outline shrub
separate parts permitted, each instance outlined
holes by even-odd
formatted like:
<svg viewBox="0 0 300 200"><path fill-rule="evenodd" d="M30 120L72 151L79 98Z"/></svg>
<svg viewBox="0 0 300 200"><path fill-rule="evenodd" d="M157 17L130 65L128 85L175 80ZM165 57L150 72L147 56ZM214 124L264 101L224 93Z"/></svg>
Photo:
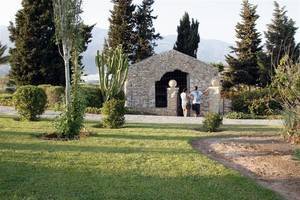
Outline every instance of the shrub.
<svg viewBox="0 0 300 200"><path fill-rule="evenodd" d="M42 115L45 110L47 101L47 97L45 93L42 89L35 86L27 85L29 86L23 86L19 88L18 88L13 97L13 101L16 109L21 118L21 119L28 120L33 121L31 120L36 120L38 115Z"/></svg>
<svg viewBox="0 0 300 200"><path fill-rule="evenodd" d="M125 106L125 101L121 100L112 99L104 103L102 108L101 111L103 115L103 126L107 128L118 128L122 127L125 123L125 116L124 116L126 111Z"/></svg>
<svg viewBox="0 0 300 200"><path fill-rule="evenodd" d="M260 115L269 115L278 114L282 109L281 103L278 99L278 94L276 90L274 89L264 88L266 89L258 89L251 91L243 91L236 94L231 97L232 103L232 110L236 112L241 112L249 114Z"/></svg>
<svg viewBox="0 0 300 200"><path fill-rule="evenodd" d="M275 76L273 79L272 85L277 88L278 93L280 98L283 103L284 111L284 115L285 129L283 133L284 137L290 141L296 143L300 143L300 65L299 60L295 63L288 55L284 56L277 67L275 67Z"/></svg>
<svg viewBox="0 0 300 200"><path fill-rule="evenodd" d="M57 131L58 136L62 138L74 139L78 139L80 134L81 129L83 128L84 116L86 107L85 104L85 99L80 88L77 92L73 87L72 89L72 96L70 104L69 109L65 109L65 111L56 119L55 124L54 124Z"/></svg>
<svg viewBox="0 0 300 200"><path fill-rule="evenodd" d="M0 105L3 106L14 106L13 99L13 95L11 94L0 94Z"/></svg>
<svg viewBox="0 0 300 200"><path fill-rule="evenodd" d="M203 123L203 129L204 127L205 131L212 132L216 132L218 128L219 128L222 123L223 119L222 116L216 113L208 113L205 115L205 119Z"/></svg>
<svg viewBox="0 0 300 200"><path fill-rule="evenodd" d="M62 104L63 104L64 100L64 95L65 91L64 87L60 86L44 85L40 85L39 88L43 89L47 96L47 100L48 106L53 107L53 105Z"/></svg>
<svg viewBox="0 0 300 200"><path fill-rule="evenodd" d="M96 87L90 86L85 86L83 87L82 88L83 94L85 98L86 104L87 107L91 107L100 108L102 107L103 101L100 89Z"/></svg>
<svg viewBox="0 0 300 200"><path fill-rule="evenodd" d="M87 107L86 109L86 113L93 114L101 114L101 108L93 107Z"/></svg>

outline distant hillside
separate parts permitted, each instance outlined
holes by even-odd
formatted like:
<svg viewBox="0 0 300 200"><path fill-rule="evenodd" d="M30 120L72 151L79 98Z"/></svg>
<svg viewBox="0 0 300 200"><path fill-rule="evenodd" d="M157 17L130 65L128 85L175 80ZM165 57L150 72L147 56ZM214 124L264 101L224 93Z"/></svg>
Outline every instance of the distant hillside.
<svg viewBox="0 0 300 200"><path fill-rule="evenodd" d="M224 55L228 54L230 50L229 49L230 44L222 41L214 40L209 40L201 38L201 42L199 47L198 56L199 59L206 62L224 62ZM85 70L87 74L93 74L97 73L97 69L95 63L95 55L97 51L102 49L104 43L104 39L107 35L107 30L95 27L92 33L93 39L84 55L83 62L85 66ZM166 35L163 40L158 41L158 45L155 50L157 54L158 53L166 51L172 49L176 40L176 35ZM10 48L12 45L9 40L9 34L6 26L0 26L0 40L2 44L7 44ZM7 74L9 67L7 66L3 67L3 65L0 69L0 75Z"/></svg>
<svg viewBox="0 0 300 200"><path fill-rule="evenodd" d="M6 45L11 48L12 44L9 40L9 33L6 26L0 26L0 41L2 45ZM7 65L1 65L0 68L0 76L2 76L8 74L9 70L9 66ZM8 54L8 50L7 49L6 54Z"/></svg>

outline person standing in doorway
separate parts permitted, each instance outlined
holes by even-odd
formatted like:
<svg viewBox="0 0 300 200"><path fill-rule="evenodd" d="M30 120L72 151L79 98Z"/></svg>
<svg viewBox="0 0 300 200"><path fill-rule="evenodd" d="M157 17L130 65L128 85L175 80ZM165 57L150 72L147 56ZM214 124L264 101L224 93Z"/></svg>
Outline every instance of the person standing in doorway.
<svg viewBox="0 0 300 200"><path fill-rule="evenodd" d="M181 103L183 111L184 117L187 117L190 109L190 102L188 93L187 89L184 89L182 93L180 95L181 99Z"/></svg>
<svg viewBox="0 0 300 200"><path fill-rule="evenodd" d="M200 115L200 108L201 100L203 93L200 91L198 91L198 86L195 86L194 90L191 92L190 96L193 101L192 102L192 109L195 113L195 117L199 117Z"/></svg>

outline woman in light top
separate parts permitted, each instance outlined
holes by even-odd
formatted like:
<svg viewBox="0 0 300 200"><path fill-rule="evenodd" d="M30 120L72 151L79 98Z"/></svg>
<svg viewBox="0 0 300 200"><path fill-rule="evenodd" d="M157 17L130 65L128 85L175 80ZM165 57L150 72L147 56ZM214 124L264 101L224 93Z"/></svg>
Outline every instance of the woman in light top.
<svg viewBox="0 0 300 200"><path fill-rule="evenodd" d="M190 107L190 102L189 95L187 91L187 89L184 89L182 93L180 95L181 99L181 103L183 111L184 117L187 117L188 115L188 114Z"/></svg>

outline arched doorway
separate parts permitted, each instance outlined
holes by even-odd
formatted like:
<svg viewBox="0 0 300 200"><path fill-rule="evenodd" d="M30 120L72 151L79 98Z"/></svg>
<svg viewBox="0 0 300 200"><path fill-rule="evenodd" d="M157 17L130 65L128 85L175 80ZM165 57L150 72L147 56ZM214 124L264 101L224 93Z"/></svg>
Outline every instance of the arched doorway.
<svg viewBox="0 0 300 200"><path fill-rule="evenodd" d="M170 80L176 80L177 82L177 86L179 89L179 94L186 88L188 87L188 73L183 72L179 70L176 70L172 72L168 72L162 76L161 80L156 82L155 85L155 99L156 107L159 108L164 108L168 106L167 103L168 99L167 98L167 89L169 86L168 84ZM177 112L178 116L183 116L183 112L181 106L181 100L178 94L179 102Z"/></svg>

